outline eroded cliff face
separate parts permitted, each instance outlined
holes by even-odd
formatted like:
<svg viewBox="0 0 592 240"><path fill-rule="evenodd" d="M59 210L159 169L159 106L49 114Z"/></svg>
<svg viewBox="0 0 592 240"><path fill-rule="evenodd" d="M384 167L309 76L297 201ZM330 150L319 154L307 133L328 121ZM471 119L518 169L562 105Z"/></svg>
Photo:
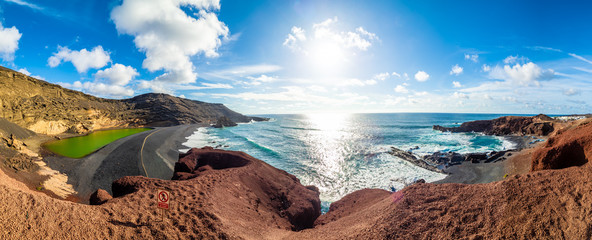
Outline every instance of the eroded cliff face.
<svg viewBox="0 0 592 240"><path fill-rule="evenodd" d="M182 124L201 123L214 123L217 118L225 116L236 122L245 122L265 119L248 117L233 111L220 104L215 104L179 98L164 94L148 94L140 95L130 99L118 100L98 98L84 93L63 88L58 85L48 83L0 66L0 117L20 126L38 133L52 135L66 132L77 133L83 133L104 128L136 126L168 126Z"/></svg>
<svg viewBox="0 0 592 240"><path fill-rule="evenodd" d="M550 169L560 169L575 166L581 166L587 163L592 157L592 121L587 121L580 124L579 125L548 139L545 145L535 151L532 156L532 160L531 171L534 171Z"/></svg>
<svg viewBox="0 0 592 240"><path fill-rule="evenodd" d="M103 99L87 95L80 92L65 89L57 85L38 80L5 68L0 68L0 117L37 133L48 134L56 134L65 132L82 133L106 127L117 126L124 126L130 123L134 116L126 112L128 106L115 100Z"/></svg>

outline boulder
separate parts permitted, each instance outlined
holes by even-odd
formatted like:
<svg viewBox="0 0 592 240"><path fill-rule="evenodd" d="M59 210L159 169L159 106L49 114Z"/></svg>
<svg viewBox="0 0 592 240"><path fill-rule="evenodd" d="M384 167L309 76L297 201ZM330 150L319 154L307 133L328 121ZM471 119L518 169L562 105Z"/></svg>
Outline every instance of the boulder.
<svg viewBox="0 0 592 240"><path fill-rule="evenodd" d="M111 199L112 199L112 196L106 191L102 189L99 189L92 194L91 195L89 199L89 204L92 205L100 205L106 202Z"/></svg>
<svg viewBox="0 0 592 240"><path fill-rule="evenodd" d="M470 161L474 163L478 163L482 160L486 160L487 158L487 154L485 153L468 153L467 155L466 153L465 159L466 161Z"/></svg>
<svg viewBox="0 0 592 240"><path fill-rule="evenodd" d="M237 124L229 119L229 118L225 116L221 116L223 117L218 118L216 124L214 126L215 128L219 128L228 127L237 126Z"/></svg>

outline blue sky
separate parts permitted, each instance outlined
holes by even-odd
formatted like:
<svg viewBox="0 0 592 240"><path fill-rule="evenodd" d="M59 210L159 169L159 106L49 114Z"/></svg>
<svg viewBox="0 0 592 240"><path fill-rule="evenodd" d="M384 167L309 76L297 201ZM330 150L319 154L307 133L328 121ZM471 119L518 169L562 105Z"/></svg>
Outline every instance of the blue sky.
<svg viewBox="0 0 592 240"><path fill-rule="evenodd" d="M132 0L114 1L84 0L62 1L0 0L0 61L2 65L65 87L108 98L125 98L149 92L162 92L197 100L222 103L239 112L251 114L276 113L344 112L453 112L559 114L592 112L592 31L588 26L592 21L592 4L582 1L321 1Z"/></svg>

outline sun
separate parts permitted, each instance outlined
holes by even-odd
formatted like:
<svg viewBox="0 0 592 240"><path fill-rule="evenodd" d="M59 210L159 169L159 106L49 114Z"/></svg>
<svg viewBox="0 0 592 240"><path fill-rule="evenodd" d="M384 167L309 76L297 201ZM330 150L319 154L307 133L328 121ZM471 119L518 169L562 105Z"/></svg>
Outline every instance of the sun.
<svg viewBox="0 0 592 240"><path fill-rule="evenodd" d="M324 41L320 40L315 42L311 44L309 52L307 56L307 60L311 66L311 70L320 75L321 76L330 76L341 73L344 69L344 65L346 64L346 55L344 49L339 45L332 41Z"/></svg>

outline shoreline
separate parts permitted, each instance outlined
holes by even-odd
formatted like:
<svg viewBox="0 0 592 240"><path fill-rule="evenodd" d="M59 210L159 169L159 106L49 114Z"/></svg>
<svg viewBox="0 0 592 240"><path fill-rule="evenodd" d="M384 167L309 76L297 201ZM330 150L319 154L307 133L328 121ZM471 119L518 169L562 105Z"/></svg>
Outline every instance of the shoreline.
<svg viewBox="0 0 592 240"><path fill-rule="evenodd" d="M92 153L80 159L70 158L58 155L45 150L42 154L44 163L50 168L67 176L66 183L72 185L76 193L67 198L77 199L82 203L87 203L90 194L100 188L111 193L111 182L125 176L146 175L141 168L140 151L145 144L142 154L147 162L148 167L157 168L149 177L169 180L172 175L174 164L178 159L179 149L185 141L187 137L204 124L190 124L167 127L157 127L150 130L125 137L112 142ZM148 135L161 131L145 140ZM172 167L170 162L174 160Z"/></svg>
<svg viewBox="0 0 592 240"><path fill-rule="evenodd" d="M515 148L507 151L504 155L491 162L480 162L474 163L469 161L465 161L458 165L453 165L444 169L444 172L448 174L443 180L432 182L436 184L451 183L473 184L488 183L502 180L506 177L513 175L528 173L530 170L530 155L535 148L546 142L549 137L507 135L509 136L501 136L505 139L515 144ZM542 138L545 141L535 141Z"/></svg>

